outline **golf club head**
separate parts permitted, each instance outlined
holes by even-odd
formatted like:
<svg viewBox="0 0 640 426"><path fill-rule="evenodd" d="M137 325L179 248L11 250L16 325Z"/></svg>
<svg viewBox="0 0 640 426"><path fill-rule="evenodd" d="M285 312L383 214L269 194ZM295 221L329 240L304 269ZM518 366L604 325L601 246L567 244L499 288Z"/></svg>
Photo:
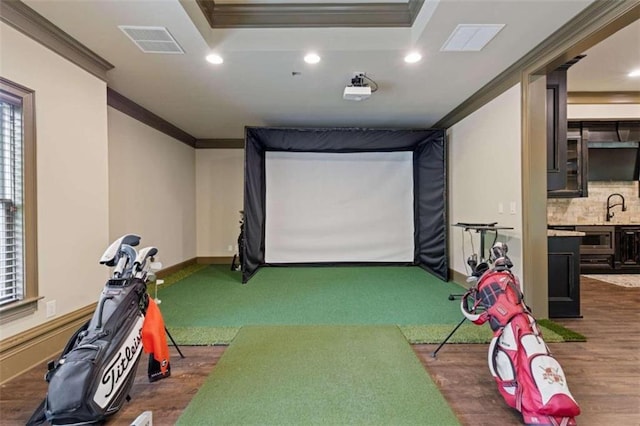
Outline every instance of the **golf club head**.
<svg viewBox="0 0 640 426"><path fill-rule="evenodd" d="M142 249L138 252L138 253L135 260L135 263L140 266L144 265L145 262L147 258L155 256L158 252L158 249L154 247L146 247Z"/></svg>
<svg viewBox="0 0 640 426"><path fill-rule="evenodd" d="M111 267L116 265L118 261L118 256L120 252L123 245L134 246L138 246L140 239L140 237L134 234L126 234L114 241L107 249L103 254L99 261L100 264L104 264Z"/></svg>
<svg viewBox="0 0 640 426"><path fill-rule="evenodd" d="M498 242L493 245L491 251L493 259L497 259L502 257L506 257L508 251L508 247L506 243Z"/></svg>

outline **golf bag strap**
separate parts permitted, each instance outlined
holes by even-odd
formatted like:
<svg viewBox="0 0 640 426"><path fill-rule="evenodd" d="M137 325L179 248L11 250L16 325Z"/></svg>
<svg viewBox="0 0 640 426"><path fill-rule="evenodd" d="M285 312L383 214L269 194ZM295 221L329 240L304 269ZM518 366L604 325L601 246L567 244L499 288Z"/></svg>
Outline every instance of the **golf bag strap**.
<svg viewBox="0 0 640 426"><path fill-rule="evenodd" d="M27 422L26 425L28 426L39 425L44 424L46 420L45 411L46 398L41 402Z"/></svg>
<svg viewBox="0 0 640 426"><path fill-rule="evenodd" d="M469 290L462 296L461 301L460 307L463 314L466 318L475 324L478 325L484 324L488 319L488 315L486 311L480 313L476 313L476 309L478 305L479 301L475 298L476 289L474 288ZM469 306L470 300L473 304L470 311Z"/></svg>

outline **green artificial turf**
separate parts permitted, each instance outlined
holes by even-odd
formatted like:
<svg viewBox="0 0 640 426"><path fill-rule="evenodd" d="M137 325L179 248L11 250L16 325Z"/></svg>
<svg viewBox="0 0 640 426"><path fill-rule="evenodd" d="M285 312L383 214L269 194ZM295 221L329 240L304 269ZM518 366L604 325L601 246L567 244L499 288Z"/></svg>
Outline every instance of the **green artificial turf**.
<svg viewBox="0 0 640 426"><path fill-rule="evenodd" d="M168 327L240 327L246 325L394 324L403 325L436 324L457 324L462 317L458 301L448 301L449 293L461 293L465 289L454 283L442 281L417 267L384 266L364 267L264 267L246 284L241 284L239 272L231 271L227 265L209 267L196 272L174 285L160 290L158 296L162 301L161 310Z"/></svg>
<svg viewBox="0 0 640 426"><path fill-rule="evenodd" d="M537 321L539 326L543 328L543 335L547 341L547 333L545 333L544 329L550 330L561 337L562 341L567 342L584 342L588 339L583 335L567 328L559 324L548 319L541 319Z"/></svg>
<svg viewBox="0 0 640 426"><path fill-rule="evenodd" d="M241 274L224 265L208 266L197 265L187 270L178 272L170 282L177 284L160 290L161 308L167 327L178 344L191 345L229 344L244 325L372 325L376 324L397 325L410 343L441 343L462 318L459 299L448 301L449 293L459 294L465 290L456 284L444 282L417 267L281 267L263 268L246 284L241 284ZM479 327L467 321L449 338L448 343L488 343L493 335L487 323ZM539 324L546 342L585 341L584 337L548 320L540 320Z"/></svg>
<svg viewBox="0 0 640 426"><path fill-rule="evenodd" d="M227 345L231 343L242 327L174 327L169 330L177 344L201 346L214 345ZM443 342L455 326L448 324L432 324L428 325L417 325L399 326L400 330L410 344L437 344ZM464 323L446 342L451 344L460 343L489 343L493 337L493 333L487 325L479 326L469 323ZM552 343L575 341L584 341L570 337L566 339L549 328L540 325L545 342Z"/></svg>
<svg viewBox="0 0 640 426"><path fill-rule="evenodd" d="M197 264L193 264L168 275L163 278L163 283L157 285L158 289L166 288L178 282L199 271L208 267L208 265Z"/></svg>
<svg viewBox="0 0 640 426"><path fill-rule="evenodd" d="M246 326L242 328L213 371L178 420L177 425L202 425L221 424L256 425L459 425L458 420L396 326Z"/></svg>

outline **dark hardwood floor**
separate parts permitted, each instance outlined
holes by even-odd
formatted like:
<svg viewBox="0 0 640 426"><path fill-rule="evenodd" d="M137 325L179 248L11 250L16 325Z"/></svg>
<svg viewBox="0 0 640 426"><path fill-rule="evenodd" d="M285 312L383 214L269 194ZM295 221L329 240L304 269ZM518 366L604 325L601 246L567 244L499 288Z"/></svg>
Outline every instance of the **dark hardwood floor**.
<svg viewBox="0 0 640 426"><path fill-rule="evenodd" d="M583 277L581 294L583 318L557 321L587 336L588 341L584 343L549 344L550 349L563 367L572 393L580 405L583 412L577 419L579 425L640 425L640 288L624 288ZM450 344L443 347L435 360L430 356L437 345L415 345L414 350L428 372L438 385L462 424L471 426L480 425L522 425L520 414L505 405L497 390L486 363L488 344L467 345ZM108 420L107 424L120 425L130 424L142 411L153 410L153 422L157 425L173 425L214 367L226 347L180 347L186 358L182 360L172 347L172 378L149 384L146 375L146 357L141 361L135 383L131 391L132 400ZM24 424L46 393L46 383L43 379L45 365L39 365L0 387L0 425Z"/></svg>

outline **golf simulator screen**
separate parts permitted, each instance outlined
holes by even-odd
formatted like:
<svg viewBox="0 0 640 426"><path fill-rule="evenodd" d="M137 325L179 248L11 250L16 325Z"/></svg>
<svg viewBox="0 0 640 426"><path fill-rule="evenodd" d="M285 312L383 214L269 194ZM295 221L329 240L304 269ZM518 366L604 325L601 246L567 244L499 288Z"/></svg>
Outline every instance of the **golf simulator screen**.
<svg viewBox="0 0 640 426"><path fill-rule="evenodd" d="M412 262L414 258L413 167L413 151L385 152L329 153L268 151L265 157L266 202L265 207L265 263L361 262Z"/></svg>

